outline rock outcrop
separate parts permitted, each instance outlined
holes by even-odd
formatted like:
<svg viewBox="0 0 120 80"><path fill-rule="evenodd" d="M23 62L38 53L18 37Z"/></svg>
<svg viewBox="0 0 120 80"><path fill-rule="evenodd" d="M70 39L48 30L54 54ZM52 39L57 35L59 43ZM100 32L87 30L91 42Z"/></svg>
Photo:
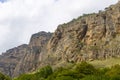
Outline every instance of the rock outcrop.
<svg viewBox="0 0 120 80"><path fill-rule="evenodd" d="M40 63L43 57L41 56L44 55L46 52L46 48L45 50L47 43L51 37L52 35L52 33L40 32L39 33L33 34L31 38L30 43L28 45L26 44L16 47L7 51L0 56L0 71L6 74L11 76L12 77L20 75L20 74L32 71L36 69Z"/></svg>
<svg viewBox="0 0 120 80"><path fill-rule="evenodd" d="M32 71L37 69L37 68L48 64L53 66L58 64L59 63L63 62L63 61L67 63L72 62L77 62L89 60L102 59L107 59L113 57L120 57L120 10L120 2L118 2L118 3L107 8L103 11L99 11L99 13L86 14L78 18L71 21L71 22L60 25L58 27L54 33L53 34L51 33L42 32L32 35L30 42L28 45L22 45L20 46L9 50L5 53L0 56L0 71L4 72L4 73L9 75L13 77L16 76L20 75L20 74Z"/></svg>
<svg viewBox="0 0 120 80"><path fill-rule="evenodd" d="M25 44L14 48L7 51L5 52L7 53L3 53L0 57L0 71L4 73L5 74L10 75L8 76L12 76L14 72L14 70L21 59L24 57L27 50L28 45Z"/></svg>
<svg viewBox="0 0 120 80"><path fill-rule="evenodd" d="M17 65L14 71L13 77L14 76L18 76L20 74L36 70L39 66L41 62L43 59L41 58L44 58L43 55L46 55L46 47L47 43L51 37L52 35L52 33L40 32L36 34L33 34L30 41L30 42L26 51L25 56L21 58L21 59Z"/></svg>
<svg viewBox="0 0 120 80"><path fill-rule="evenodd" d="M120 55L120 44L119 46L120 40L120 3L119 1L116 5L112 5L109 7L104 10L106 11L99 11L99 13L87 14L82 16L77 19L75 19L68 23L67 24L59 25L57 29L50 40L48 44L48 48L49 56L48 58L52 59L54 58L55 63L52 62L51 64L55 64L59 63L56 61L60 61L61 62L62 60L68 62L77 62L87 60L102 59L106 59L112 57L119 57Z"/></svg>

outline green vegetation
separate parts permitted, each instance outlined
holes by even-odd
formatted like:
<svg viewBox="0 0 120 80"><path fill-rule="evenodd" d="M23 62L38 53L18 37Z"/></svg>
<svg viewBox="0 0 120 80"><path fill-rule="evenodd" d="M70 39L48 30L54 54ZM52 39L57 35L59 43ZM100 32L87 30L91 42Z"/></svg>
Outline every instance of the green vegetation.
<svg viewBox="0 0 120 80"><path fill-rule="evenodd" d="M7 76L6 76L1 73L0 74L0 80L12 80Z"/></svg>
<svg viewBox="0 0 120 80"><path fill-rule="evenodd" d="M42 68L35 73L35 74L37 77L46 78L53 73L51 66L46 66Z"/></svg>
<svg viewBox="0 0 120 80"><path fill-rule="evenodd" d="M120 58L108 58L110 59L102 60L98 60L90 61L89 63L93 65L95 66L93 67L99 68L110 67L115 65L118 64L120 65Z"/></svg>
<svg viewBox="0 0 120 80"><path fill-rule="evenodd" d="M46 66L42 68L41 68L35 72L31 74L23 74L18 77L13 79L14 80L120 80L120 65L115 65L110 68L96 68L92 65L86 62L82 62L77 64L76 63L73 67L72 65L71 68L60 67L54 70L50 67L52 66ZM5 76L2 74L0 74L0 80L12 80L9 77Z"/></svg>
<svg viewBox="0 0 120 80"><path fill-rule="evenodd" d="M55 70L51 70L53 69L49 66L46 66L40 69L36 72L32 74L24 74L13 80L120 80L120 65L116 65L111 67L112 68L96 68L92 65L86 62L82 62L77 64L76 64L70 68L60 67Z"/></svg>
<svg viewBox="0 0 120 80"><path fill-rule="evenodd" d="M16 80L45 80L45 79L49 77L47 76L50 76L53 72L52 73L52 68L50 66L46 66L40 69L36 72L32 74L23 74L19 76L20 77L13 79Z"/></svg>

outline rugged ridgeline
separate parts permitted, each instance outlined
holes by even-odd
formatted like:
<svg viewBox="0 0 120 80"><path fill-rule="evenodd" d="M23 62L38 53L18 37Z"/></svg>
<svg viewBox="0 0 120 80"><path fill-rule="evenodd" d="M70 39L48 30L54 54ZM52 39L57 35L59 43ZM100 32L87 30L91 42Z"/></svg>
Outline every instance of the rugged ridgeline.
<svg viewBox="0 0 120 80"><path fill-rule="evenodd" d="M4 73L5 74L12 76L10 77L18 76L20 74L32 71L36 69L36 68L40 66L39 65L41 62L43 57L41 56L45 54L43 53L46 53L46 47L47 43L51 37L52 35L52 33L40 32L39 33L33 34L31 38L30 43L28 45L26 44L16 47L7 51L0 56L0 71Z"/></svg>
<svg viewBox="0 0 120 80"><path fill-rule="evenodd" d="M120 3L119 1L116 5L112 5L109 7L104 10L106 11L99 11L99 13L96 13L84 15L80 17L77 19L75 19L68 23L67 24L59 25L57 29L54 33L47 46L49 55L48 56L49 61L53 60L51 64L57 64L57 63L62 61L71 62L77 62L85 60L104 59L106 59L112 57L120 57Z"/></svg>
<svg viewBox="0 0 120 80"><path fill-rule="evenodd" d="M86 60L90 60L91 61L97 59L107 59L113 57L120 57L120 2L118 2L118 3L109 7L104 10L106 11L99 11L99 13L96 13L84 15L80 17L77 19L75 19L68 23L63 24L58 26L57 30L52 34L51 33L41 32L33 35L28 45L22 45L20 46L9 50L5 53L0 56L0 71L4 72L4 73L9 75L13 77L19 75L19 74L29 72L35 70L39 67L49 64L53 66L60 64L58 63L66 62L64 63L71 62L78 62Z"/></svg>

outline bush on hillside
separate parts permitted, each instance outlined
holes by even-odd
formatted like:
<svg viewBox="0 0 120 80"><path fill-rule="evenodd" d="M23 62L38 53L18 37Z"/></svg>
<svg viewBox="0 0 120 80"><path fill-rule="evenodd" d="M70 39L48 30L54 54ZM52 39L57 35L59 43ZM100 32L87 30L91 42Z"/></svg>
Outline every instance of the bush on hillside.
<svg viewBox="0 0 120 80"><path fill-rule="evenodd" d="M78 80L76 79L75 79L70 76L60 76L62 77L58 77L54 80Z"/></svg>
<svg viewBox="0 0 120 80"><path fill-rule="evenodd" d="M81 62L81 63L76 65L76 70L80 73L82 73L86 75L91 75L96 73L96 68L95 70L94 66L91 66L93 65L86 63L88 62Z"/></svg>
<svg viewBox="0 0 120 80"><path fill-rule="evenodd" d="M106 75L110 77L111 79L112 80L120 80L120 65L117 65L113 66L110 70L106 72Z"/></svg>
<svg viewBox="0 0 120 80"><path fill-rule="evenodd" d="M46 78L52 74L53 72L52 68L50 67L52 66L46 66L38 70L35 74L36 76L42 78Z"/></svg>
<svg viewBox="0 0 120 80"><path fill-rule="evenodd" d="M4 75L1 73L0 74L0 80L11 80L8 76Z"/></svg>
<svg viewBox="0 0 120 80"><path fill-rule="evenodd" d="M38 78L33 74L23 74L18 77L19 78L13 79L16 80L38 80Z"/></svg>
<svg viewBox="0 0 120 80"><path fill-rule="evenodd" d="M88 76L87 76L84 78L80 80L110 80L107 76L101 75L96 76L98 75L90 75Z"/></svg>

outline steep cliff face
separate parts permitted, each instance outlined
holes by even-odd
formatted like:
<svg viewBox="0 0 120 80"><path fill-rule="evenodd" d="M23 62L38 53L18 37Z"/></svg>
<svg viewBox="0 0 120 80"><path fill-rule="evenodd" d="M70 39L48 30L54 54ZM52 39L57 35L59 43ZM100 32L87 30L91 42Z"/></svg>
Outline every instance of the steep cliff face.
<svg viewBox="0 0 120 80"><path fill-rule="evenodd" d="M53 35L48 44L48 51L49 53L48 58L55 61L53 62L50 64L57 64L57 63L62 61L71 62L77 62L85 60L104 59L106 59L112 57L119 57L120 55L120 44L119 46L120 40L120 3L119 1L116 5L112 5L109 7L104 10L106 11L99 11L99 13L96 13L84 15L66 24L60 25L59 26Z"/></svg>
<svg viewBox="0 0 120 80"><path fill-rule="evenodd" d="M39 68L39 65L43 57L42 56L45 52L46 51L45 48L48 41L51 37L52 33L40 32L39 33L33 34L31 38L30 43L27 45L25 44L9 50L4 53L0 56L0 71L6 74L11 76L12 77L17 76L23 73L29 72L35 70L38 66Z"/></svg>
<svg viewBox="0 0 120 80"><path fill-rule="evenodd" d="M27 48L25 56L20 60L20 61L17 65L14 71L14 75L12 76L18 76L20 74L32 71L37 69L39 66L44 57L43 55L46 55L46 47L47 43L51 37L52 35L52 33L40 32L36 34L33 34L30 41L30 42L28 46L28 50Z"/></svg>
<svg viewBox="0 0 120 80"><path fill-rule="evenodd" d="M22 58L24 57L27 50L28 45L25 44L14 48L7 51L1 55L0 56L0 71L4 73L5 74L12 76L14 72L14 70L21 59Z"/></svg>
<svg viewBox="0 0 120 80"><path fill-rule="evenodd" d="M113 57L120 57L120 10L120 3L119 1L116 5L112 5L109 7L104 10L106 11L99 11L99 13L87 14L82 16L77 19L72 20L71 22L60 25L58 27L54 33L55 34L50 33L42 32L32 35L30 42L28 45L22 45L20 46L9 50L5 53L0 56L0 71L4 72L4 73L9 75L13 77L16 76L17 76L23 73L29 72L35 70L39 67L49 64L53 66L58 64L62 62L78 62L86 60L105 59L107 59Z"/></svg>

